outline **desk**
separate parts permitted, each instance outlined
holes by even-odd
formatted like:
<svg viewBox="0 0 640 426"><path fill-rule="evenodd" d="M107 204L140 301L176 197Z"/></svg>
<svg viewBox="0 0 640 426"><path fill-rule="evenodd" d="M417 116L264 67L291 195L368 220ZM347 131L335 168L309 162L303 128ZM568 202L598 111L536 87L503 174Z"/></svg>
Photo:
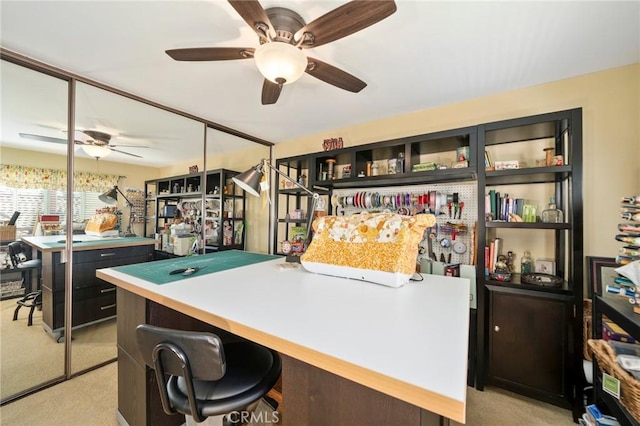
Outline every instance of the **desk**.
<svg viewBox="0 0 640 426"><path fill-rule="evenodd" d="M116 314L116 306L115 287L96 278L95 270L99 268L150 261L152 258L155 240L146 238L104 238L86 235L73 235L73 295L72 326L76 327L113 318ZM65 288L65 265L63 261L64 235L25 237L21 240L32 248L34 258L42 258L42 302L43 328L54 338L60 340L64 326Z"/></svg>
<svg viewBox="0 0 640 426"><path fill-rule="evenodd" d="M439 424L438 415L465 423L469 306L469 279L425 275L423 282L412 282L399 288L309 273L304 270L276 270L275 265L284 261L279 259L208 274L195 275L180 281L159 285L112 268L98 270L96 276L118 286L118 302L129 300L129 305L118 314L119 389L134 389L144 380L148 391L150 374L144 379L137 363L141 359L132 335L136 325L143 322L161 324L152 307L163 307L276 350L283 356L283 420L285 426L322 425L396 424L413 425ZM124 406L134 399L141 400L140 390L119 396L119 412L129 425L156 424L139 412L148 410L157 389L153 389L143 408L134 413L123 413Z"/></svg>

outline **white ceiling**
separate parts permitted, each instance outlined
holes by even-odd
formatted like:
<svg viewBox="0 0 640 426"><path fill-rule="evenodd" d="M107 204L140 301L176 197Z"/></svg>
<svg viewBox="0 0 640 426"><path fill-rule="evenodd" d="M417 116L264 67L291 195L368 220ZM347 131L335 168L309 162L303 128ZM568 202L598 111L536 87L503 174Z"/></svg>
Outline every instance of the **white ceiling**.
<svg viewBox="0 0 640 426"><path fill-rule="evenodd" d="M304 52L362 79L369 85L357 95L337 88L305 74L299 81L285 87L276 105L263 106L260 102L262 78L251 59L219 62L175 62L164 53L169 48L220 46L257 47L257 36L226 1L0 1L1 47L74 73L274 143L306 135L327 132L337 128L634 63L640 62L640 1L588 1L505 1L483 2L397 0L397 13L374 25L345 38ZM110 112L101 112L93 100L87 110L88 119L79 113L78 128L103 128L115 133L157 136L143 154L151 159L153 151L163 152L161 140L176 140L166 119L154 122L139 111L112 107ZM346 1L282 1L262 0L263 7L282 6L294 10L309 22L340 5ZM64 117L38 124L41 135L65 124ZM4 114L17 100L2 92L3 120L17 117ZM118 108L129 118L126 122L104 118ZM3 130L3 144L23 143ZM26 122L18 130L25 132Z"/></svg>

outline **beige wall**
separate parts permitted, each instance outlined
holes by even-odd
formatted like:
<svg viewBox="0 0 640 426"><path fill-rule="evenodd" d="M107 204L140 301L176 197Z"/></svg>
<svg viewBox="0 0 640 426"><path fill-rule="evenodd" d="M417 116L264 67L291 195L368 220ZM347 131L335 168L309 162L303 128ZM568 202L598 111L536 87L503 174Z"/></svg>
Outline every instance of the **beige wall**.
<svg viewBox="0 0 640 426"><path fill-rule="evenodd" d="M584 161L583 191L584 207L584 255L615 256L620 244L613 239L619 219L619 201L622 196L640 195L640 64L627 66L500 94L333 130L277 144L273 149L273 159L319 151L324 138L342 136L346 147L406 136L433 132L500 120L581 107L583 111ZM100 161L99 172L120 174L128 177L120 185L143 188L144 180L186 173L187 164L161 169L138 167L104 161ZM248 246L250 250L267 251L268 213L261 200L248 197ZM242 171L257 163L260 158L268 157L268 148L260 146L254 149L209 158L207 168L213 169L221 167ZM10 149L2 149L2 163L59 168L65 168L64 157L60 157ZM96 170L95 161L79 159L76 166L79 170Z"/></svg>
<svg viewBox="0 0 640 426"><path fill-rule="evenodd" d="M583 108L583 149L584 251L585 255L614 256L621 245L614 239L619 218L619 201L622 196L640 195L640 63L628 66L467 101L333 130L277 144L274 148L274 159L320 151L323 139L342 136L345 146L350 146L513 118L580 107Z"/></svg>

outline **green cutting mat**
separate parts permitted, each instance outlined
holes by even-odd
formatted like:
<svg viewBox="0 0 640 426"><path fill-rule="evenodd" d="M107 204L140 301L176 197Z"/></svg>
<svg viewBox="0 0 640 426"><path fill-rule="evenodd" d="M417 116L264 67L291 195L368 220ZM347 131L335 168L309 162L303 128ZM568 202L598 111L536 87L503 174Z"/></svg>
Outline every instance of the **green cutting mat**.
<svg viewBox="0 0 640 426"><path fill-rule="evenodd" d="M193 276L208 274L280 258L282 256L270 255L234 250L230 250L209 254L183 257L151 262L113 267L114 270L157 284L164 284L181 280ZM171 271L191 267L200 267L205 268L185 277L181 274L170 275Z"/></svg>
<svg viewBox="0 0 640 426"><path fill-rule="evenodd" d="M73 247L82 247L87 246L112 244L114 241L119 243L124 241L129 242L137 242L141 241L150 242L149 238L137 237L130 237L126 238L121 238L117 239L111 238L100 239L96 239L89 241L81 241L73 240ZM65 247L65 235L61 235L59 240L55 242L43 243L45 245L52 248L60 248Z"/></svg>

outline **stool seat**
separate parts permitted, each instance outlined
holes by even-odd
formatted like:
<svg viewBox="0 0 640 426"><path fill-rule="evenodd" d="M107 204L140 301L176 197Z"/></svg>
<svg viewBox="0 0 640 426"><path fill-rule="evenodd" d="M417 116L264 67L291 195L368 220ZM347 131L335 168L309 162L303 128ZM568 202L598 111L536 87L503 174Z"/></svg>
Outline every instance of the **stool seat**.
<svg viewBox="0 0 640 426"><path fill-rule="evenodd" d="M39 259L30 259L32 260L27 260L17 264L16 268L19 269L37 269L41 268L42 264L41 260Z"/></svg>
<svg viewBox="0 0 640 426"><path fill-rule="evenodd" d="M41 308L42 304L42 292L40 286L40 273L42 266L42 261L39 259L30 259L26 260L27 254L23 245L19 240L8 244L9 255L13 268L22 272L23 285L25 288L25 296L16 302L17 306L14 312L13 321L18 319L19 310L23 307L30 309L28 317L28 326L33 325L33 315L36 308ZM32 273L36 272L36 288L32 289ZM25 277L25 273L27 274L28 278Z"/></svg>
<svg viewBox="0 0 640 426"><path fill-rule="evenodd" d="M262 398L273 388L281 373L281 361L278 353L270 349L248 341L238 341L223 344L215 334L167 329L144 324L138 326L136 332L139 346L146 364L155 370L156 376L164 411L168 414L181 413L193 417L196 422L203 422L206 418L243 410ZM169 380L165 379L165 373L170 374Z"/></svg>

